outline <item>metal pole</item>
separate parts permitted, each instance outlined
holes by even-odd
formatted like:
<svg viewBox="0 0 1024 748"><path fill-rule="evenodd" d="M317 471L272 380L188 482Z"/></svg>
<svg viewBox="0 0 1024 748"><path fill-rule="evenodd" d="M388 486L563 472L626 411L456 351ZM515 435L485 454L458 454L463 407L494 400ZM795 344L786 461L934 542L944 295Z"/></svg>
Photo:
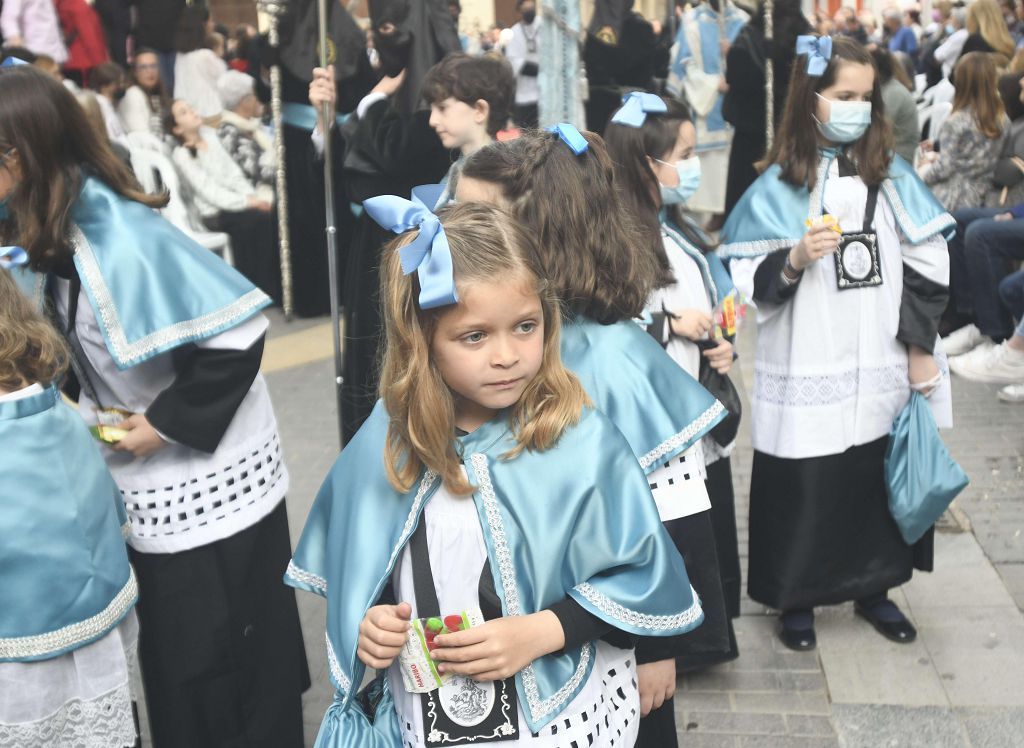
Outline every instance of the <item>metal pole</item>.
<svg viewBox="0 0 1024 748"><path fill-rule="evenodd" d="M286 321L290 321L293 313L293 280L291 264L287 182L282 113L281 78L279 62L270 68L271 96L271 107L274 132L276 199L279 237L282 292L282 305ZM268 36L271 47L276 49L279 45L279 21L286 9L287 0L260 0L260 6L269 18Z"/></svg>
<svg viewBox="0 0 1024 748"><path fill-rule="evenodd" d="M774 137L774 72L773 27L773 12L774 4L773 0L764 0L764 31L766 43L765 77L766 97L766 151L771 148Z"/></svg>
<svg viewBox="0 0 1024 748"><path fill-rule="evenodd" d="M343 426L342 397L344 381L340 323L340 305L338 283L338 265L337 236L334 195L332 144L332 131L335 118L332 107L326 102L323 106L322 118L328 130L324 133L324 172L326 224L325 228L328 259L329 286L335 373L335 381L339 442L342 448L345 443ZM327 31L328 21L327 0L318 0L319 28L319 48L320 66L327 69L329 61L328 56Z"/></svg>

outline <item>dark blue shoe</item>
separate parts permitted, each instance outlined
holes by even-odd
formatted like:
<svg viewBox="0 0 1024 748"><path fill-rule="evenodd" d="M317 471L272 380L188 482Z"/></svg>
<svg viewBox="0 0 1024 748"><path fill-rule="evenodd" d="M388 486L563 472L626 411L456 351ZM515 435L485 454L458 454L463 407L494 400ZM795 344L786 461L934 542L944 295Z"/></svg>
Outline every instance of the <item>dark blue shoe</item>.
<svg viewBox="0 0 1024 748"><path fill-rule="evenodd" d="M816 649L816 636L814 628L814 617L812 611L787 611L782 613L779 618L780 622L779 638L786 647L795 651L810 651Z"/></svg>
<svg viewBox="0 0 1024 748"><path fill-rule="evenodd" d="M878 632L891 641L902 644L908 644L916 640L917 636L916 629L894 603L887 598L869 605L859 602L855 602L855 614L863 618L870 623Z"/></svg>

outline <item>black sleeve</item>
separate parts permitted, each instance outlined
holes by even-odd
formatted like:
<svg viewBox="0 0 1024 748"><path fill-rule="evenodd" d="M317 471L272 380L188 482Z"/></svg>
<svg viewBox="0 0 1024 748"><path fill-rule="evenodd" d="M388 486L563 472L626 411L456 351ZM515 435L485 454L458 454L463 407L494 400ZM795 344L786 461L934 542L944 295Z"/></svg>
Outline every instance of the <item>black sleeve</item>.
<svg viewBox="0 0 1024 748"><path fill-rule="evenodd" d="M904 263L903 270L903 288L897 339L907 345L915 345L930 353L933 352L940 320L948 303L949 295L948 287L930 280Z"/></svg>
<svg viewBox="0 0 1024 748"><path fill-rule="evenodd" d="M572 598L568 597L552 605L548 609L556 615L563 628L565 643L562 651L574 649L587 642L603 639L620 648L632 648L635 637L617 629L609 623L587 611Z"/></svg>
<svg viewBox="0 0 1024 748"><path fill-rule="evenodd" d="M767 255L755 271L754 280L754 300L759 303L776 304L781 304L789 300L795 294L799 284L799 279L790 286L783 281L781 276L790 250L787 248L778 250Z"/></svg>
<svg viewBox="0 0 1024 748"><path fill-rule="evenodd" d="M397 605L398 601L395 594L393 583L390 576L375 604L376 605Z"/></svg>
<svg viewBox="0 0 1024 748"><path fill-rule="evenodd" d="M402 174L422 169L422 162L433 162L441 154L447 154L436 133L429 125L429 111L417 111L411 114L402 114L387 100L380 100L369 106L348 139L347 148L357 152L359 159L376 168L381 174L388 175ZM346 150L337 149L335 154L344 155Z"/></svg>
<svg viewBox="0 0 1024 748"><path fill-rule="evenodd" d="M192 344L179 347L171 353L177 375L173 383L156 398L146 411L146 418L162 434L178 443L206 453L214 453L259 371L264 347L262 335L248 350L204 349Z"/></svg>
<svg viewBox="0 0 1024 748"><path fill-rule="evenodd" d="M639 637L635 646L637 664L641 665L675 658L679 654L681 647L681 639L684 635L665 637Z"/></svg>

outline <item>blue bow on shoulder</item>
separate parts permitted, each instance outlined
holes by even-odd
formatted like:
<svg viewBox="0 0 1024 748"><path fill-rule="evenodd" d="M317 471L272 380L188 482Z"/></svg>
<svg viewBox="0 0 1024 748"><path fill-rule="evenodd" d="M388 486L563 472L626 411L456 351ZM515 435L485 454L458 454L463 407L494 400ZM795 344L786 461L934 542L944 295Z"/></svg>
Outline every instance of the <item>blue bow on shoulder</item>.
<svg viewBox="0 0 1024 748"><path fill-rule="evenodd" d="M28 260L28 254L22 247L15 246L0 247L0 268L9 269L27 264Z"/></svg>
<svg viewBox="0 0 1024 748"><path fill-rule="evenodd" d="M419 229L419 235L410 243L399 250L403 273L407 275L417 271L420 284L419 302L421 309L430 309L457 303L458 297L455 285L451 252L446 235L438 217L431 211L430 206L436 203L430 201L431 193L440 185L424 185L413 190L411 201L397 196L388 195L371 198L363 202L363 206L369 216L382 227L397 234L413 229Z"/></svg>
<svg viewBox="0 0 1024 748"><path fill-rule="evenodd" d="M589 147L589 143L574 125L567 123L561 123L547 128L547 131L556 133L559 137L573 152L577 156L587 151Z"/></svg>
<svg viewBox="0 0 1024 748"><path fill-rule="evenodd" d="M667 112L667 106L662 98L654 94L639 91L635 91L625 95L622 100L623 104L611 119L611 122L634 128L639 128L645 123L648 113L663 113Z"/></svg>
<svg viewBox="0 0 1024 748"><path fill-rule="evenodd" d="M796 53L808 55L806 71L809 76L819 77L824 73L832 54L832 38L827 36L801 35L797 37Z"/></svg>

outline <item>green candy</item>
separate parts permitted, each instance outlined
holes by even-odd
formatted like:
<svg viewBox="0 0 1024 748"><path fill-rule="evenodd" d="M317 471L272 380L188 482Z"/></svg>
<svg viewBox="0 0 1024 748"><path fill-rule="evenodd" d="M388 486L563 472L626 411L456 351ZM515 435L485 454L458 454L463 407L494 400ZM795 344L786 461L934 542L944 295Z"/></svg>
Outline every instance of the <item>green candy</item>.
<svg viewBox="0 0 1024 748"><path fill-rule="evenodd" d="M427 620L426 624L426 628L431 631L435 633L441 632L444 627L443 621L439 618L435 617L432 617Z"/></svg>

